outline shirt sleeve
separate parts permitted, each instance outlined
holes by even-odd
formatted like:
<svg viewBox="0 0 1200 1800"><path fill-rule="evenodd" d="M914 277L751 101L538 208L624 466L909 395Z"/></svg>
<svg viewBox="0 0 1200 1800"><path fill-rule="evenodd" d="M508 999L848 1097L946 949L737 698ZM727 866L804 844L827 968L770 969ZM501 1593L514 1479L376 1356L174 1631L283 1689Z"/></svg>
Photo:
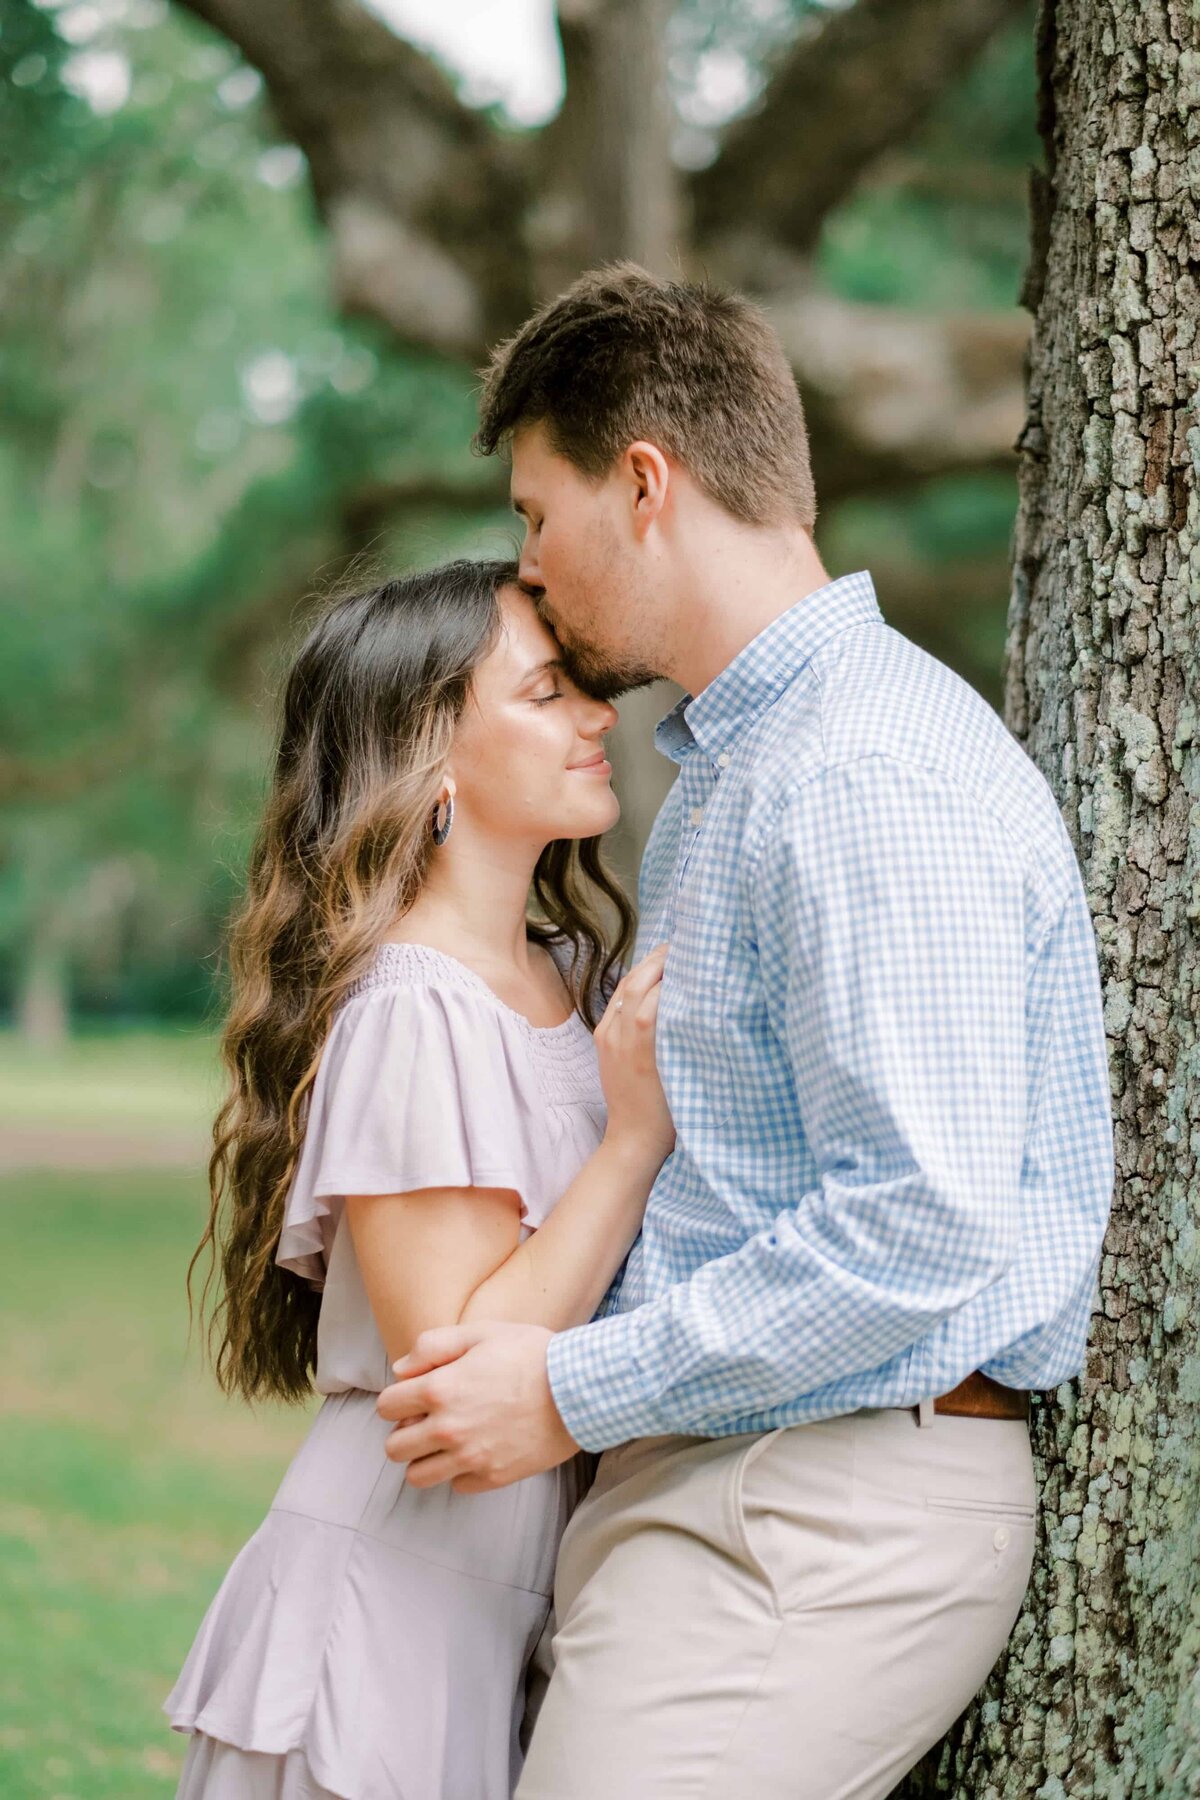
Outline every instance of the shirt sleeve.
<svg viewBox="0 0 1200 1800"><path fill-rule="evenodd" d="M522 1223L540 1225L546 1209L538 1145L545 1135L544 1110L516 1025L495 1005L460 986L382 985L349 999L335 1018L317 1072L301 1150L287 1199L276 1262L319 1286L324 1279L328 1222L338 1217L346 1194L378 1195L441 1187L511 1189L520 1197Z"/></svg>
<svg viewBox="0 0 1200 1800"><path fill-rule="evenodd" d="M808 1191L784 1196L772 1225L646 1305L561 1334L551 1343L549 1371L556 1404L572 1436L588 1450L663 1432L716 1436L753 1428L760 1415L847 1375L875 1369L904 1351L1004 1274L1015 1254L1025 1127L1025 904L1021 872L997 820L970 795L926 770L874 757L828 770L783 795L749 861L750 904L769 1025L787 1051L800 1121L817 1173Z"/></svg>

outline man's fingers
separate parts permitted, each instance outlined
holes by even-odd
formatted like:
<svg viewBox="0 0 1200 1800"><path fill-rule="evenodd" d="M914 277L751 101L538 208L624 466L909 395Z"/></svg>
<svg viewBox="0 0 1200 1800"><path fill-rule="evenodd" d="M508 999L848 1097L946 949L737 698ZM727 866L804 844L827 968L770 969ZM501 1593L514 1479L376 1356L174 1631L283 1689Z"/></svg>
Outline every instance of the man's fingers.
<svg viewBox="0 0 1200 1800"><path fill-rule="evenodd" d="M434 1403L433 1392L425 1375L412 1378L400 1380L383 1389L377 1399L376 1410L382 1418L395 1423L426 1416Z"/></svg>
<svg viewBox="0 0 1200 1800"><path fill-rule="evenodd" d="M424 1408L417 1408L416 1404L401 1413L399 1403L384 1411L376 1406L376 1413L380 1413L380 1418L386 1418L390 1426L418 1426L424 1418L429 1418Z"/></svg>
<svg viewBox="0 0 1200 1800"><path fill-rule="evenodd" d="M467 1325L456 1325L432 1328L420 1334L407 1355L392 1364L393 1372L399 1377L406 1379L426 1373L458 1359L488 1335L488 1322Z"/></svg>
<svg viewBox="0 0 1200 1800"><path fill-rule="evenodd" d="M390 1461L401 1463L412 1463L427 1457L442 1453L448 1449L436 1426L429 1419L421 1419L400 1425L389 1434L385 1442L385 1452Z"/></svg>
<svg viewBox="0 0 1200 1800"><path fill-rule="evenodd" d="M496 1484L493 1478L476 1475L461 1474L453 1478L452 1485L454 1493L469 1495L476 1495L495 1490Z"/></svg>
<svg viewBox="0 0 1200 1800"><path fill-rule="evenodd" d="M421 1489L434 1487L448 1481L454 1481L460 1474L462 1467L461 1459L449 1452L439 1452L409 1463L405 1479L407 1485Z"/></svg>

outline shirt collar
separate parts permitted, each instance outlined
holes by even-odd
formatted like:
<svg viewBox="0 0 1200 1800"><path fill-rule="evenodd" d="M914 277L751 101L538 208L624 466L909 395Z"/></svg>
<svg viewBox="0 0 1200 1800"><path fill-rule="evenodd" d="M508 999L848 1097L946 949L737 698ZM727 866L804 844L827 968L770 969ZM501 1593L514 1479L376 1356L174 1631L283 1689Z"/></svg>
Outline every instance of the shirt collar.
<svg viewBox="0 0 1200 1800"><path fill-rule="evenodd" d="M712 758L731 748L739 736L773 703L801 670L831 639L854 626L882 620L871 577L865 569L838 578L811 592L768 625L740 651L697 696L685 695L655 727L655 746L673 761L681 762L695 743Z"/></svg>

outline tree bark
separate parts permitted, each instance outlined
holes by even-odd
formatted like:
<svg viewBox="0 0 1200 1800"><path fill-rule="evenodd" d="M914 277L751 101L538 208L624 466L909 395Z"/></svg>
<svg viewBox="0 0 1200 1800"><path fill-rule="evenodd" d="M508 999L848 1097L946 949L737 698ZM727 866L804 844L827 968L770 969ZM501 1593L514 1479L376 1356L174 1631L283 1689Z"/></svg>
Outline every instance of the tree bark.
<svg viewBox="0 0 1200 1800"><path fill-rule="evenodd" d="M1085 1375L1036 1406L1033 1434L1042 1494L1040 1549L1024 1613L985 1694L898 1792L975 1799L1188 1800L1200 1791L1200 1361L1194 1330L1200 1284L1200 532L1197 328L1200 323L1200 14L1184 0L1045 0L1039 24L1040 122L1048 165L1036 181L1033 246L1024 302L1035 312L1013 573L1006 716L1056 791L1077 845L1100 946L1114 1093L1118 1182Z"/></svg>

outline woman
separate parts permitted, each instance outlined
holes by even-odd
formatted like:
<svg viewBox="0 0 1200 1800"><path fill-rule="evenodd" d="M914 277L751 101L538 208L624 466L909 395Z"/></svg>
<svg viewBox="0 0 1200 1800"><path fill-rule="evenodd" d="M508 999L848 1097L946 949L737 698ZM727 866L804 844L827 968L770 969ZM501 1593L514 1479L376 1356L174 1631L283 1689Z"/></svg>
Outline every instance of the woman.
<svg viewBox="0 0 1200 1800"><path fill-rule="evenodd" d="M216 1123L208 1245L218 1246L224 1295L214 1320L221 1385L248 1398L327 1396L260 1529L240 1553L210 1608L166 1708L176 1729L193 1733L178 1794L192 1800L508 1800L519 1770L525 1668L547 1618L558 1539L582 1484L579 1462L483 1496L407 1488L404 1469L387 1461L374 1398L422 1328L455 1319L514 1318L562 1328L589 1318L636 1236L647 1194L675 1139L653 1058L662 946L607 994L631 935L631 909L601 861L598 838L619 816L601 743L616 710L572 687L512 563L458 563L335 603L306 641L288 680L274 782L232 946L233 998L223 1045L231 1089ZM601 907L617 914L616 941L607 941ZM526 917L531 887L544 922Z"/></svg>

